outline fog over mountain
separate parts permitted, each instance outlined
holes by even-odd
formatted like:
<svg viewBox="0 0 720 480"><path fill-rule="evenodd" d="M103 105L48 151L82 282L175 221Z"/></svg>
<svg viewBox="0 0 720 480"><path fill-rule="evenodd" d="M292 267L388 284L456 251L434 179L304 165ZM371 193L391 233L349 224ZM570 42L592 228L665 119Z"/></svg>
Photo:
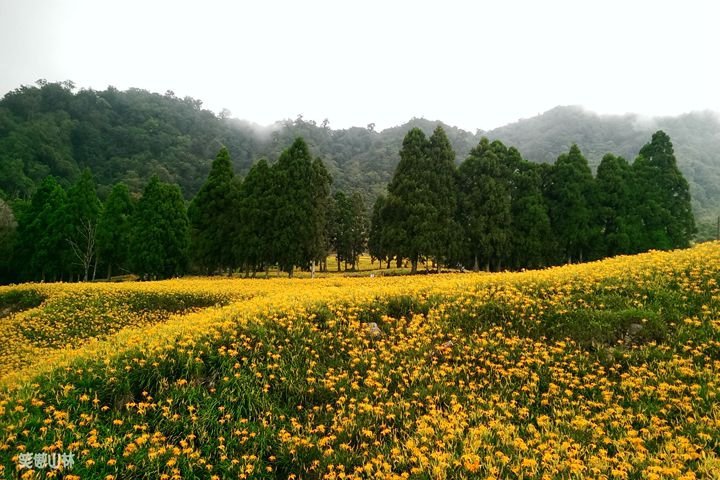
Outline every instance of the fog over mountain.
<svg viewBox="0 0 720 480"><path fill-rule="evenodd" d="M102 91L76 90L70 82L21 87L5 95L0 102L0 189L7 197L28 196L45 176L51 174L67 185L78 177L83 168L90 167L98 182L102 198L114 182L123 181L138 193L153 173L163 180L178 183L187 199L194 194L205 179L212 159L223 144L229 148L236 170L241 176L262 156L272 161L299 135L307 139L313 153L324 160L333 178L333 188L348 192L359 191L370 201L384 190L398 161L403 137L413 127L420 127L427 135L442 121L414 118L402 125L376 132L373 124L345 129L333 129L330 121L320 122L299 117L264 126L205 110L201 101L190 97L178 98L170 91L160 94L138 89L120 91L111 87ZM720 121L714 112L694 112L674 117L648 118L637 115L599 115L576 106L555 107L542 114L485 132L471 132L443 124L460 163L483 136L517 147L525 158L537 162L552 162L576 142L594 169L606 152L620 155L632 162L640 149L658 128L667 132L673 141L679 166L690 183L695 214L702 221L720 213Z"/></svg>

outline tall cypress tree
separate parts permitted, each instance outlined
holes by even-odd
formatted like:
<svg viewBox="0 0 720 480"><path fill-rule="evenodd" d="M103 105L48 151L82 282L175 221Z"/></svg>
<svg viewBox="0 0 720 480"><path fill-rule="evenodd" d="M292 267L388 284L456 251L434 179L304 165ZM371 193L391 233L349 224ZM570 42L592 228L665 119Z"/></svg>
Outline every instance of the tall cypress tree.
<svg viewBox="0 0 720 480"><path fill-rule="evenodd" d="M400 159L388 189L387 210L388 208L388 234L394 239L392 248L396 256L410 259L413 273L417 271L417 266L422 256L433 254L437 250L435 237L439 217L432 196L431 185L428 178L431 167L428 157L428 141L421 129L413 128L404 138L400 154Z"/></svg>
<svg viewBox="0 0 720 480"><path fill-rule="evenodd" d="M311 240L308 254L311 264L311 272L314 277L316 265L322 265L326 260L329 253L329 242L326 236L331 204L330 193L331 177L321 159L315 158L312 163L311 197L312 203L312 215L311 219L312 225Z"/></svg>
<svg viewBox="0 0 720 480"><path fill-rule="evenodd" d="M129 248L131 223L131 219L134 206L127 185L118 182L113 188L104 205L98 224L97 238L98 246L98 255L100 259L107 267L107 279L111 278L114 268L128 268Z"/></svg>
<svg viewBox="0 0 720 480"><path fill-rule="evenodd" d="M161 183L157 176L153 176L143 193L132 218L131 241L131 262L136 273L146 279L167 278L183 274L188 264L189 224L184 201L179 186Z"/></svg>
<svg viewBox="0 0 720 480"><path fill-rule="evenodd" d="M240 195L238 219L234 241L235 258L248 275L266 267L275 262L272 250L273 221L276 203L273 197L273 172L265 159L260 159L250 170L240 186Z"/></svg>
<svg viewBox="0 0 720 480"><path fill-rule="evenodd" d="M430 164L427 172L430 192L433 209L432 209L434 225L434 241L430 253L435 259L438 269L441 262L447 262L450 258L457 257L462 236L456 217L458 206L457 172L455 164L455 154L445 133L441 126L437 126L429 139L428 148L428 160Z"/></svg>
<svg viewBox="0 0 720 480"><path fill-rule="evenodd" d="M22 213L18 221L17 268L24 272L24 278L46 280L58 280L67 269L68 247L67 238L67 195L65 191L52 176L47 176L32 197L30 204Z"/></svg>
<svg viewBox="0 0 720 480"><path fill-rule="evenodd" d="M663 249L687 247L696 230L692 209L688 183L678 168L672 144L668 135L661 130L652 135L651 142L642 147L633 167L641 187L641 216L646 234L643 249L657 248Z"/></svg>
<svg viewBox="0 0 720 480"><path fill-rule="evenodd" d="M558 157L552 172L548 198L553 229L565 257L570 263L574 260L583 261L591 250L595 225L595 219L593 210L594 190L594 180L587 161L580 151L577 145L573 145L567 154L563 154Z"/></svg>
<svg viewBox="0 0 720 480"><path fill-rule="evenodd" d="M513 173L513 187L511 211L512 217L511 238L514 263L516 268L532 267L536 268L547 264L553 247L553 238L547 206L541 190L541 179L539 168L530 162L522 161Z"/></svg>
<svg viewBox="0 0 720 480"><path fill-rule="evenodd" d="M330 230L332 247L335 252L338 271L341 271L343 261L346 263L351 262L352 255L351 234L353 215L351 202L344 192L336 192L333 196L331 222L332 227Z"/></svg>
<svg viewBox="0 0 720 480"><path fill-rule="evenodd" d="M224 146L218 153L211 167L208 178L192 201L188 209L188 215L191 226L191 250L193 259L202 270L210 275L219 269L232 270L235 266L233 243L233 237L237 221L239 205L239 193L237 185L234 181L234 175L229 153Z"/></svg>
<svg viewBox="0 0 720 480"><path fill-rule="evenodd" d="M598 214L604 239L604 256L632 253L640 250L637 246L638 240L643 234L639 217L637 213L638 206L635 190L636 183L634 177L632 168L624 158L608 154L603 157L598 169L596 177L598 200Z"/></svg>
<svg viewBox="0 0 720 480"><path fill-rule="evenodd" d="M487 139L483 138L478 146L471 151L468 157L459 167L460 202L460 216L465 234L467 247L475 269L478 270L480 261L484 262L487 271L492 263L497 262L509 253L510 247L511 197L507 174L498 155L504 153L497 143L492 149Z"/></svg>
<svg viewBox="0 0 720 480"><path fill-rule="evenodd" d="M281 154L278 161L273 167L273 175L274 179L272 199L274 203L273 250L273 257L277 262L281 270L292 276L295 267L308 268L316 262L321 255L323 241L322 236L325 231L326 212L330 178L320 160L312 161L307 144L299 136L292 145Z"/></svg>

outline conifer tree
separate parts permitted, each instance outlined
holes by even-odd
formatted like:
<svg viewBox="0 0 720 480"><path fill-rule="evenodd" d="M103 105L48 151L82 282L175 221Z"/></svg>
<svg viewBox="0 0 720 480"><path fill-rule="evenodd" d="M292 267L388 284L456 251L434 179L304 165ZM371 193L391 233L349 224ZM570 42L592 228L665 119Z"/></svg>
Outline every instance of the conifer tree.
<svg viewBox="0 0 720 480"><path fill-rule="evenodd" d="M517 170L513 172L513 188L511 212L512 216L511 238L513 255L516 268L537 268L547 264L553 245L553 238L547 206L541 190L541 179L539 170L536 165L522 160Z"/></svg>
<svg viewBox="0 0 720 480"><path fill-rule="evenodd" d="M423 256L433 254L436 250L437 243L434 235L437 231L438 213L432 197L431 183L427 180L431 165L428 159L428 141L421 129L413 128L404 138L400 154L400 159L388 189L388 197L386 207L388 211L388 236L394 239L392 249L398 258L402 257L410 259L413 274L417 271L418 263Z"/></svg>
<svg viewBox="0 0 720 480"><path fill-rule="evenodd" d="M387 242L384 237L385 225L384 217L385 211L386 199L384 195L379 195L374 203L370 221L370 226L368 238L368 249L370 254L373 259L377 259L380 263L382 269L382 262L386 260L389 268L391 255L387 246Z"/></svg>
<svg viewBox="0 0 720 480"><path fill-rule="evenodd" d="M603 157L597 171L596 179L598 198L598 214L603 235L604 256L611 256L630 253L637 251L637 239L643 235L639 218L636 212L639 205L636 202L634 189L635 185L632 168L624 158L608 154Z"/></svg>
<svg viewBox="0 0 720 480"><path fill-rule="evenodd" d="M312 229L308 255L310 260L311 275L314 277L315 271L318 264L322 265L326 260L329 253L329 242L326 236L331 204L330 191L330 187L332 179L321 159L315 158L312 163L311 198L312 203L311 218L311 223Z"/></svg>
<svg viewBox="0 0 720 480"><path fill-rule="evenodd" d="M302 138L297 138L292 145L281 154L279 160L273 167L273 176L275 181L273 185L272 196L274 216L272 253L281 270L286 272L292 277L295 267L312 268L321 256L323 251L327 203L330 178L320 160L313 161L306 143Z"/></svg>
<svg viewBox="0 0 720 480"><path fill-rule="evenodd" d="M652 135L651 143L644 145L633 165L641 190L640 212L645 232L645 239L642 250L653 248L664 249L687 247L696 231L692 210L688 183L678 168L670 137L661 130Z"/></svg>
<svg viewBox="0 0 720 480"><path fill-rule="evenodd" d="M458 205L457 172L455 164L455 154L442 127L438 125L429 139L428 152L429 170L427 170L430 193L433 209L432 209L434 225L434 241L429 254L434 257L438 270L441 262L447 263L450 258L457 257L462 236L459 225L456 219Z"/></svg>
<svg viewBox="0 0 720 480"><path fill-rule="evenodd" d="M110 279L115 268L124 269L128 268L131 219L134 206L127 185L118 182L113 188L105 203L98 223L97 238L99 259L107 266L107 278Z"/></svg>
<svg viewBox="0 0 720 480"><path fill-rule="evenodd" d="M364 252L367 246L369 231L369 222L367 216L367 212L363 198L359 192L354 192L350 198L351 223L350 240L350 244L351 262L353 269L357 268L359 256Z"/></svg>
<svg viewBox="0 0 720 480"><path fill-rule="evenodd" d="M251 271L254 273L265 268L275 261L272 250L272 240L274 212L276 207L276 203L273 197L273 172L265 159L261 159L251 168L240 187L238 220L235 237L233 242L236 260L244 268L247 277Z"/></svg>
<svg viewBox="0 0 720 480"><path fill-rule="evenodd" d="M488 271L492 262L497 262L509 254L510 240L511 204L510 187L498 153L504 153L497 144L492 149L487 139L483 138L478 146L471 151L469 157L459 166L460 204L460 215L466 238L466 244L472 260L474 270L478 271L481 259Z"/></svg>
<svg viewBox="0 0 720 480"><path fill-rule="evenodd" d="M548 199L552 226L565 258L569 262L576 260L582 262L591 249L594 234L595 220L593 213L594 187L594 180L586 159L576 145L572 145L568 153L559 156L552 170Z"/></svg>
<svg viewBox="0 0 720 480"><path fill-rule="evenodd" d="M224 146L218 153L211 167L208 177L188 208L188 216L191 227L191 250L192 256L197 265L207 274L214 274L220 269L230 271L236 266L234 257L233 238L238 217L239 203L239 193L238 186L234 181L234 175L229 153Z"/></svg>
<svg viewBox="0 0 720 480"><path fill-rule="evenodd" d="M13 257L15 246L17 223L14 213L10 206L0 197L0 282L6 281L10 281L11 260Z"/></svg>
<svg viewBox="0 0 720 480"><path fill-rule="evenodd" d="M145 279L167 278L183 274L186 269L188 261L189 233L189 223L183 198L178 186L160 182L154 175L145 189L132 217L131 240L131 262L136 273Z"/></svg>
<svg viewBox="0 0 720 480"><path fill-rule="evenodd" d="M67 194L54 177L48 176L43 181L38 189L33 195L30 203L19 218L17 252L21 264L17 267L22 269L26 278L43 280L58 280L67 269L68 248L67 237Z"/></svg>
<svg viewBox="0 0 720 480"><path fill-rule="evenodd" d="M350 199L346 196L344 192L336 192L333 196L331 221L332 227L330 230L331 236L331 244L336 256L337 266L337 270L341 271L343 262L347 263L351 261L352 253L351 241L352 213L353 215Z"/></svg>

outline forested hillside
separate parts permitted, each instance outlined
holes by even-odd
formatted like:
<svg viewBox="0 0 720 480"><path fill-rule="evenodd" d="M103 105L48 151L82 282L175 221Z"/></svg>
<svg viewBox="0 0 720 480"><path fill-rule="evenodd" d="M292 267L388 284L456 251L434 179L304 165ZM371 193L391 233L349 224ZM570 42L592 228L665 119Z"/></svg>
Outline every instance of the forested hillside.
<svg viewBox="0 0 720 480"><path fill-rule="evenodd" d="M633 160L649 135L660 128L672 138L679 168L689 182L696 216L700 219L716 216L720 208L720 121L717 114L710 112L696 112L674 117L643 119L635 115L614 116L594 114L579 107L557 107L541 115L501 127L486 133L490 139L500 139L506 144L515 146L530 161L551 163L573 144L578 144L594 171L604 155L609 152L623 157L629 161Z"/></svg>
<svg viewBox="0 0 720 480"><path fill-rule="evenodd" d="M334 131L327 122L305 121L301 116L265 127L215 114L202 108L202 101L188 97L179 98L169 91L162 95L138 89L119 91L111 87L104 91L76 90L71 82L57 83L40 83L36 86L24 86L9 93L0 101L0 189L9 197L28 196L49 173L57 177L62 185L67 186L77 179L84 168L89 167L98 181L100 198L105 198L115 182L124 181L134 193L140 192L153 174L157 174L162 181L179 184L186 198L191 198L199 189L219 148L224 145L229 149L236 171L244 176L255 161L265 156L272 163L296 137L302 136L327 165L336 190L360 192L369 200L383 191L393 172L404 135L412 125L430 132L438 123L416 118L406 125L378 132L371 126ZM477 142L475 135L453 127L445 128L461 159Z"/></svg>
<svg viewBox="0 0 720 480"><path fill-rule="evenodd" d="M0 189L6 197L28 196L48 174L55 175L65 187L78 178L83 168L90 167L98 182L100 198L105 198L114 182L123 181L137 194L154 173L163 181L178 184L188 200L197 192L207 175L213 158L222 144L228 147L238 175L244 176L255 161L263 157L274 163L283 149L299 135L307 141L312 151L323 159L333 179L333 190L348 192L359 191L369 205L384 190L396 167L404 135L415 126L429 135L439 122L416 118L402 126L376 131L373 125L334 131L331 121L318 122L297 117L264 127L202 109L202 101L188 97L179 98L169 91L162 95L134 88L123 92L111 87L103 91L76 90L72 82L56 83L39 82L37 86L23 86L7 94L0 102ZM693 113L677 117L643 120L634 115L600 116L575 107L558 107L541 115L487 132L472 133L443 124L459 164L484 135L518 148L525 159L537 162L552 162L576 142L594 170L608 151L632 161L654 130L663 129L672 138L680 168L690 184L695 214L700 220L714 218L720 211L720 120L712 113Z"/></svg>

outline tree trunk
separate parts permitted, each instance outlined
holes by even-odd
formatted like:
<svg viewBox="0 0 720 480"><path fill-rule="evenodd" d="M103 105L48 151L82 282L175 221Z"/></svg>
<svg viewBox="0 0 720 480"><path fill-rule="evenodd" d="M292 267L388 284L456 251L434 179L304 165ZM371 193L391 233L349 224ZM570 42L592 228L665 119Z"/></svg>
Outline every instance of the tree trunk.
<svg viewBox="0 0 720 480"><path fill-rule="evenodd" d="M490 272L490 260L488 260L490 259L486 260L485 266L485 270L486 272Z"/></svg>
<svg viewBox="0 0 720 480"><path fill-rule="evenodd" d="M341 261L339 256L337 256L337 271L340 272L341 270Z"/></svg>
<svg viewBox="0 0 720 480"><path fill-rule="evenodd" d="M112 263L109 263L108 266L107 276L107 280L110 281L112 277Z"/></svg>
<svg viewBox="0 0 720 480"><path fill-rule="evenodd" d="M311 263L311 278L315 278L315 260L313 259Z"/></svg>
<svg viewBox="0 0 720 480"><path fill-rule="evenodd" d="M398 255L396 258L396 268L401 268L402 266L402 257Z"/></svg>
<svg viewBox="0 0 720 480"><path fill-rule="evenodd" d="M416 257L412 259L411 266L411 274L413 274L417 273L418 259L417 257Z"/></svg>
<svg viewBox="0 0 720 480"><path fill-rule="evenodd" d="M473 271L475 272L479 272L479 260L477 254L475 254L474 258L474 262Z"/></svg>
<svg viewBox="0 0 720 480"><path fill-rule="evenodd" d="M95 281L97 272L98 261L98 257L96 254L95 258L93 270L92 280Z"/></svg>

